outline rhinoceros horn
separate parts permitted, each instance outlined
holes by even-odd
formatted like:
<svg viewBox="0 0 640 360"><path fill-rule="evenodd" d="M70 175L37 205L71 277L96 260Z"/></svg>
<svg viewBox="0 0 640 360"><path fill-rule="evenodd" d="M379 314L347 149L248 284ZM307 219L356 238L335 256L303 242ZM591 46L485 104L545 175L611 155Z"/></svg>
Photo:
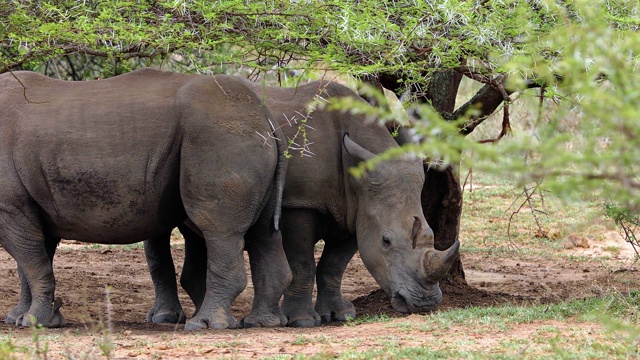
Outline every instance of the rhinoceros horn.
<svg viewBox="0 0 640 360"><path fill-rule="evenodd" d="M343 137L343 142L346 149L349 154L359 161L366 161L376 156L375 155L350 139L348 133L345 133Z"/></svg>
<svg viewBox="0 0 640 360"><path fill-rule="evenodd" d="M452 246L448 250L441 251L434 249L430 249L425 252L422 258L422 272L425 280L429 282L436 282L441 280L445 276L446 276L454 261L458 251L460 244L459 240L456 240Z"/></svg>

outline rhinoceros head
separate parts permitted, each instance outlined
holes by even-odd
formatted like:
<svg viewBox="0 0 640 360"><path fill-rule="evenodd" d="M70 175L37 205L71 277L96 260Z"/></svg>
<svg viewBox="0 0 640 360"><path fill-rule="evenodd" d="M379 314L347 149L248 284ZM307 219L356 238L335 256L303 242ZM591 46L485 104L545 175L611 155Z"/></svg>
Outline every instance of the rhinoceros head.
<svg viewBox="0 0 640 360"><path fill-rule="evenodd" d="M442 298L439 282L448 272L457 252L459 245L458 241L446 251L439 251L434 248L433 233L426 221L422 210L420 196L424 181L424 173L421 159L406 158L381 161L374 169L358 179L351 177L351 186L356 198L353 202L357 208L354 224L359 250L363 263L383 290L390 296L393 308L401 312L417 312L431 310L441 302ZM345 134L343 143L348 153L356 162L368 160L376 156L353 141Z"/></svg>

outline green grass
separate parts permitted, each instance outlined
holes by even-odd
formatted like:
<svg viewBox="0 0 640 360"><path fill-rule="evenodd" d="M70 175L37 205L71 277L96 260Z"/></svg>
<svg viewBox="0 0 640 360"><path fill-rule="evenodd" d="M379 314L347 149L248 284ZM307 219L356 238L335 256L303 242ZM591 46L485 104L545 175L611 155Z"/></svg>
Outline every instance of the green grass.
<svg viewBox="0 0 640 360"><path fill-rule="evenodd" d="M408 332L417 331L433 332L433 342L417 346L405 346L402 341L412 338L410 334L405 338L390 336L373 337L369 341L376 342L377 349L361 351L356 344L347 345L344 341L345 352L329 357L340 359L424 359L512 359L533 358L556 359L635 358L640 355L638 345L640 330L637 311L640 305L640 293L632 293L626 296L608 296L598 299L576 300L558 304L526 306L513 306L459 309L393 322L388 327L402 328ZM532 331L519 337L510 335L511 327L530 323ZM483 340L473 339L474 334L482 335L491 334L496 336L495 344L483 345ZM296 356L295 359L327 359L327 354L322 353L311 356Z"/></svg>
<svg viewBox="0 0 640 360"><path fill-rule="evenodd" d="M496 307L474 307L463 309L456 309L444 312L439 312L425 316L425 327L432 324L445 326L460 325L481 325L514 324L532 323L537 321L552 320L564 321L573 318L579 320L593 320L605 315L615 318L636 321L640 320L636 310L640 307L640 293L632 293L627 296L615 296L611 295L601 298L593 298L576 300L554 304L541 304L526 306L515 306L511 305Z"/></svg>
<svg viewBox="0 0 640 360"><path fill-rule="evenodd" d="M384 323L388 322L392 320L388 315L384 314L369 314L365 315L359 316L353 319L350 319L345 323L349 326L355 326L363 324L372 323Z"/></svg>

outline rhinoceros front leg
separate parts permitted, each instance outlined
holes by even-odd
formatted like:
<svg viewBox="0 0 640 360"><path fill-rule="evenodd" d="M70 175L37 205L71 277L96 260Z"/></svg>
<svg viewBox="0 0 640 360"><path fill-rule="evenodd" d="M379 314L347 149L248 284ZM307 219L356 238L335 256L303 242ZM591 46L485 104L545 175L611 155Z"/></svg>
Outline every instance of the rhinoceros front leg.
<svg viewBox="0 0 640 360"><path fill-rule="evenodd" d="M18 319L28 311L31 305L32 299L31 291L22 268L18 265L17 269L21 286L18 304L14 308L10 310L5 319L5 323L10 324L16 324ZM57 246L61 240L60 238L46 237L45 240L45 246L49 260L52 264Z"/></svg>
<svg viewBox="0 0 640 360"><path fill-rule="evenodd" d="M287 318L283 313L279 305L280 300L291 281L292 276L283 247L281 233L277 231L269 231L270 223L250 230L245 236L246 248L249 256L252 280L254 288L254 296L253 305L250 312L242 321L242 326L247 328L252 327L270 327L287 325Z"/></svg>
<svg viewBox="0 0 640 360"><path fill-rule="evenodd" d="M317 298L315 308L323 323L333 321L345 321L350 318L354 318L356 314L353 304L346 300L341 293L341 285L345 269L357 250L357 242L355 238L350 237L347 239L325 239L325 246L317 267Z"/></svg>
<svg viewBox="0 0 640 360"><path fill-rule="evenodd" d="M185 258L180 280L181 287L186 291L195 306L194 317L198 313L205 296L206 284L207 262L207 250L205 241L206 240L184 225L178 226L185 240Z"/></svg>
<svg viewBox="0 0 640 360"><path fill-rule="evenodd" d="M27 205L23 207L12 209L3 208L4 212L0 212L0 223L4 224L0 229L0 243L16 261L21 272L21 278L26 280L31 296L30 306L26 312L16 317L16 324L21 326L28 327L32 325L40 324L45 327L60 327L67 324L59 310L60 302L54 301L55 285L52 263L46 249L44 236L38 222L39 218L37 212ZM27 288L22 285L23 291ZM28 301L28 296L23 298ZM14 312L12 316L18 315Z"/></svg>
<svg viewBox="0 0 640 360"><path fill-rule="evenodd" d="M313 291L315 272L314 246L318 238L317 233L317 215L315 211L309 210L289 210L283 209L282 226L283 245L293 276L291 283L285 292L282 310L288 319L288 326L297 327L308 327L319 326L321 322L320 317L313 307Z"/></svg>
<svg viewBox="0 0 640 360"><path fill-rule="evenodd" d="M170 243L170 232L145 241L144 244L145 255L155 290L155 301L153 306L147 316L146 321L156 323L184 323L186 319L185 313L180 303L177 293L177 283L175 275L175 268L171 254Z"/></svg>

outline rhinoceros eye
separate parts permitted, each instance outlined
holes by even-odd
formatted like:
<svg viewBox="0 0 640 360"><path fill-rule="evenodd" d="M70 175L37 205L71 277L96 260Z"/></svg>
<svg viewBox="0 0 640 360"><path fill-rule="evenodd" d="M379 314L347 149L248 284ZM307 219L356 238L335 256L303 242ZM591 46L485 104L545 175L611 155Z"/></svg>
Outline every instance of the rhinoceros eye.
<svg viewBox="0 0 640 360"><path fill-rule="evenodd" d="M390 237L389 237L385 235L385 236L382 237L382 244L384 248L389 248L391 245L391 241Z"/></svg>

